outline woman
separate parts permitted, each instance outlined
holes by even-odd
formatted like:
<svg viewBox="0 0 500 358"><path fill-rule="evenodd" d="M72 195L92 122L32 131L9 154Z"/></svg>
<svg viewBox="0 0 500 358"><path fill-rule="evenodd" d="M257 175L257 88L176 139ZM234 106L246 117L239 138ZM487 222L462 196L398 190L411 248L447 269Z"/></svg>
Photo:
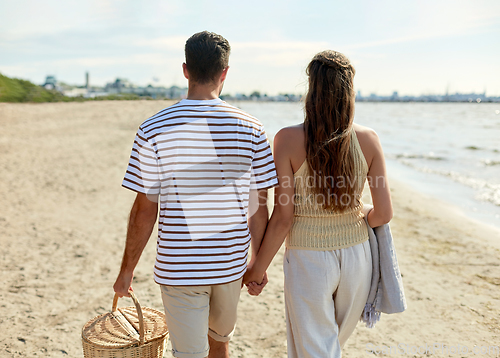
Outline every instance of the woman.
<svg viewBox="0 0 500 358"><path fill-rule="evenodd" d="M366 302L371 282L371 256L361 197L364 185L368 178L374 208L367 215L368 224L373 228L389 222L392 217L392 208L383 153L377 134L371 129L353 123L355 98L353 86L354 68L343 54L328 50L317 54L308 65L309 87L305 102L305 119L302 124L281 129L274 138L274 155L279 181L275 194L275 207L257 257L252 259L244 280L250 290L263 280L265 272L286 236L286 249L284 261L288 357L340 357L342 347L356 326Z"/></svg>

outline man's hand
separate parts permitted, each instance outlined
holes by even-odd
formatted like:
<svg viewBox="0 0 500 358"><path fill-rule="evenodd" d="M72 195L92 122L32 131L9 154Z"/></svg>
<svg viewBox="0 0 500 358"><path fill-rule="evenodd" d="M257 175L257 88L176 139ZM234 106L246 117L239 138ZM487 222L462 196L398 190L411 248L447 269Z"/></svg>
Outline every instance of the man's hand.
<svg viewBox="0 0 500 358"><path fill-rule="evenodd" d="M119 276L117 278L113 287L114 291L118 294L119 297L130 297L129 290L133 291L131 286L133 277L133 273L129 274L124 273L120 272Z"/></svg>
<svg viewBox="0 0 500 358"><path fill-rule="evenodd" d="M246 285L251 282L256 282L254 283L260 284L262 283L266 274L266 272L262 273L258 273L256 269L254 268L252 260L248 265L247 267L247 271L245 273L243 277L243 281L242 283Z"/></svg>
<svg viewBox="0 0 500 358"><path fill-rule="evenodd" d="M247 288L247 290L250 295L257 296L261 293L268 282L268 277L266 272L263 277L262 281L259 285L257 282L253 281L246 284Z"/></svg>
<svg viewBox="0 0 500 358"><path fill-rule="evenodd" d="M248 294L256 296L259 295L268 282L267 272L264 272L264 274L260 273L256 270L254 265L255 261L252 259L248 264L246 273L244 275L242 283L246 285L248 290Z"/></svg>

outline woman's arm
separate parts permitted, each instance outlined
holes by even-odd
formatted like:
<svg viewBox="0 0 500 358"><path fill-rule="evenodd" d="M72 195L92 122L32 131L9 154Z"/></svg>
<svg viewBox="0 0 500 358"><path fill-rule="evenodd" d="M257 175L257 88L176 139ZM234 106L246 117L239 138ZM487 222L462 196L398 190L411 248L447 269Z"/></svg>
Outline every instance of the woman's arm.
<svg viewBox="0 0 500 358"><path fill-rule="evenodd" d="M293 222L294 206L293 202L294 188L293 170L290 160L291 155L295 141L291 140L290 135L290 129L286 128L278 132L275 137L273 145L274 151L274 158L278 179L278 185L275 189L275 196L274 209L257 256L253 263L248 269L243 281L245 284L253 282L261 283L265 273L275 255L281 246Z"/></svg>
<svg viewBox="0 0 500 358"><path fill-rule="evenodd" d="M387 179L386 165L382 148L378 135L372 130L367 131L369 146L371 147L369 149L372 154L372 159L369 168L367 178L372 198L373 208L368 214L368 223L372 228L380 226L387 223L392 219L393 213L390 191Z"/></svg>

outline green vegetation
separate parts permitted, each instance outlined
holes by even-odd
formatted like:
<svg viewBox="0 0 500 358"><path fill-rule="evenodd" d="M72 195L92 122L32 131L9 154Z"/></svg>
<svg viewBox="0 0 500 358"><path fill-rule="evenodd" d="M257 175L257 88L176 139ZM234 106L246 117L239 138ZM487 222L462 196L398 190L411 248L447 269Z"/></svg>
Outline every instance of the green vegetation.
<svg viewBox="0 0 500 358"><path fill-rule="evenodd" d="M33 103L52 102L75 102L90 101L113 100L126 100L153 99L150 97L140 96L136 94L114 94L106 96L102 96L93 98L85 98L81 96L77 97L68 97L55 90L48 90L29 81L8 77L0 74L0 102L9 102L16 103L29 102Z"/></svg>
<svg viewBox="0 0 500 358"><path fill-rule="evenodd" d="M55 102L64 101L67 97L54 90L47 90L28 81L19 79L13 79L0 74L0 102L33 102L37 103L44 102Z"/></svg>

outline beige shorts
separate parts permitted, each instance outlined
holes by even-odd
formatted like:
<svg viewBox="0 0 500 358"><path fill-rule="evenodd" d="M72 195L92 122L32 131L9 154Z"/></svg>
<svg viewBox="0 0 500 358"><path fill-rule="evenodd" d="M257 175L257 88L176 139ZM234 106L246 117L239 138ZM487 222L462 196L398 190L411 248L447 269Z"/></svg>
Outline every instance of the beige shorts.
<svg viewBox="0 0 500 358"><path fill-rule="evenodd" d="M231 339L236 325L237 307L240 295L242 278L227 284L207 286L161 286L162 295L172 348L172 352L175 357L186 358L203 358L208 356L209 349L208 336L217 341L226 342Z"/></svg>

